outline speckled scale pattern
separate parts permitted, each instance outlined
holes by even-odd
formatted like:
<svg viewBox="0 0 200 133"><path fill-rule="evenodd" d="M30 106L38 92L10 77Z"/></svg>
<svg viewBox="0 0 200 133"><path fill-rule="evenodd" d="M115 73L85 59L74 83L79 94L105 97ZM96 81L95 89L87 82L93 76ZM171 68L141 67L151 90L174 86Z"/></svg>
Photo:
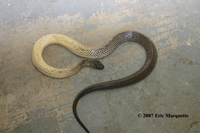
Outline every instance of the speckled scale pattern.
<svg viewBox="0 0 200 133"><path fill-rule="evenodd" d="M146 54L146 60L143 66L136 72L129 76L119 79L105 82L96 84L90 86L85 88L78 93L73 103L73 112L75 117L79 123L84 129L87 133L89 133L89 131L86 127L82 122L78 116L76 108L79 100L80 99L85 95L91 92L101 90L113 89L127 86L131 85L142 80L150 74L153 70L156 64L157 60L157 52L156 47L152 41L146 36L138 32L134 31L126 31L128 32L123 32L118 34L109 41L108 42L105 46L106 47L98 49L94 52L96 53L95 57L100 57L104 54L111 54L108 52L111 52L115 50L119 45L125 42L135 42L139 44L144 47Z"/></svg>

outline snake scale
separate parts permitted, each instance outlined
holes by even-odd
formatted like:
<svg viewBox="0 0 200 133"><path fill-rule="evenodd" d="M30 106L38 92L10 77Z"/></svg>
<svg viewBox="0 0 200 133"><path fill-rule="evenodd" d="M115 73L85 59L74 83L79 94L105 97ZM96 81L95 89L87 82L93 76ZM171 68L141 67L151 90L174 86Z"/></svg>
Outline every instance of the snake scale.
<svg viewBox="0 0 200 133"><path fill-rule="evenodd" d="M33 48L32 57L32 61L36 68L40 71L46 75L57 78L63 78L71 76L78 72L81 68L86 67L90 67L98 69L103 69L104 67L102 63L95 59L102 58L110 54L121 44L125 42L135 42L141 45L145 49L146 55L146 59L144 64L139 70L132 74L126 77L119 79L100 83L94 84L85 88L78 93L75 98L72 106L73 112L75 117L79 123L87 133L89 133L89 131L80 119L77 113L77 106L78 102L83 96L87 94L95 91L102 90L113 89L128 86L135 83L140 81L149 75L153 70L156 64L157 60L157 52L156 48L154 44L150 39L150 38L143 34L139 32L135 31L126 31L118 34L105 43L101 47L97 48L92 48L84 46L79 43L71 38L64 35L56 34L51 34L43 37L37 41ZM64 69L60 69L54 68L50 66L45 63L42 57L42 53L45 47L52 44L58 44L62 45L68 49L75 54L82 57L87 58L77 63L73 66L69 68Z"/></svg>

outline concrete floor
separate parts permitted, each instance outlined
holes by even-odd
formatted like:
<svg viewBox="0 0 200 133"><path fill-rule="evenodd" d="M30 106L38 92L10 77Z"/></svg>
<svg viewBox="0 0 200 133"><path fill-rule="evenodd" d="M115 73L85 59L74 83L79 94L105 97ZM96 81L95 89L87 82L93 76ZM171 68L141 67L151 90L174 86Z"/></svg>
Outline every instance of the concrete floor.
<svg viewBox="0 0 200 133"><path fill-rule="evenodd" d="M119 78L129 75L139 69L145 61L145 53L142 47L133 43L125 43L109 56L101 60L105 66L105 69L101 71L88 68L84 68L77 74L71 77L63 79L55 79L44 75L35 69L31 61L31 54L34 43L43 36L52 33L59 33L69 36L84 45L89 46L100 46L110 38L120 32L128 30L137 30L150 37L154 42L158 50L158 61L155 69L147 78L136 84L131 86L113 90L94 92L82 98L78 107L78 112L81 119L92 133L195 133L200 132L200 51L200 23L200 1L194 0L126 0L103 0L99 1L85 0L17 0L13 1L7 0L1 0L0 3L0 132L5 133L13 132L40 133L84 133L84 131L73 116L72 109L72 103L77 93L82 89L92 84ZM76 56L63 47L58 45L52 45L45 49L43 56L46 62L50 65L59 68L66 68L82 58ZM178 115L187 114L188 118L167 118L165 114ZM153 114L154 116L149 118L138 117L138 114ZM163 114L165 118L154 118L156 114Z"/></svg>

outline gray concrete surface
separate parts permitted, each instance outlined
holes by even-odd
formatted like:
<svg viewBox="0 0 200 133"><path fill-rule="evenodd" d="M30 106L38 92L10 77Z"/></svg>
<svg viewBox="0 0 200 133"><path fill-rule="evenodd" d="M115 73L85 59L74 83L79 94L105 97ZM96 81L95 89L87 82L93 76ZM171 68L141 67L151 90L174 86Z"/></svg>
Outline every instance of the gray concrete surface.
<svg viewBox="0 0 200 133"><path fill-rule="evenodd" d="M69 36L84 45L89 46L100 46L107 40L120 32L128 30L137 30L147 35L154 41L158 51L158 61L155 70L144 80L134 85L114 90L102 91L92 93L82 98L78 106L78 112L81 119L92 133L195 133L200 132L200 70L199 66L200 62L200 48L199 44L200 36L200 8L199 10L200 1L194 0L187 1L183 0L101 0L97 1L87 0L19 0L12 1L8 0L1 0L0 3L0 132L5 133L13 132L36 133L84 133L84 131L74 118L71 107L76 94L83 88L95 83L116 79L126 76L134 72L140 68L144 62L145 58L145 54L143 48L136 44L132 43L125 43L109 56L101 60L105 65L105 69L101 71L86 68L82 69L79 73L69 78L63 79L56 79L48 77L36 70L31 61L31 53L34 43L43 36L52 33L57 33ZM76 56L63 47L58 45L52 45L45 49L43 56L46 62L50 65L59 68L66 68L82 58ZM167 118L165 114L178 115L187 114L188 118ZM138 114L153 114L153 117L148 118L138 117ZM155 118L155 114L164 114L164 118Z"/></svg>

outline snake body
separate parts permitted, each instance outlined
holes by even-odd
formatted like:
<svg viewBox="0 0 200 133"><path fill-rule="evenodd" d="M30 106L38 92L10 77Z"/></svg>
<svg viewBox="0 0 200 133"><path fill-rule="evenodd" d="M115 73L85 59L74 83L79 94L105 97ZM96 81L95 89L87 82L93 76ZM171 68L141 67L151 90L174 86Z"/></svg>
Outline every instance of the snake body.
<svg viewBox="0 0 200 133"><path fill-rule="evenodd" d="M156 64L157 60L157 52L156 48L154 44L150 39L150 38L141 33L140 33L136 31L127 31L118 34L105 43L104 45L98 48L90 48L82 45L70 38L63 35L56 34L52 34L48 36L42 38L36 42L35 47L34 45L32 60L37 69L49 76L52 76L58 78L66 77L69 76L69 74L66 76L66 72L67 73L71 72L70 75L74 74L82 67L78 66L65 70L64 68L62 71L58 69L49 66L43 61L42 56L42 52L45 47L51 44L60 44L64 46L77 55L87 58L91 59L95 59L102 58L110 54L121 44L125 42L135 42L139 44L145 49L146 55L146 59L144 64L138 71L134 73L129 76L119 79L100 83L94 84L85 88L79 92L76 96L72 106L74 115L77 120L82 127L83 127L85 131L89 133L89 131L79 118L77 112L77 106L78 102L83 96L87 94L95 91L102 90L113 89L128 86L135 83L140 81L149 75L153 70ZM60 73L64 72L64 74ZM48 70L43 70L46 69Z"/></svg>
<svg viewBox="0 0 200 133"><path fill-rule="evenodd" d="M94 59L101 58L106 56L106 54L99 54L102 48L92 48L82 45L78 42L71 38L67 36L59 34L49 34L39 39L35 44L32 51L32 61L36 68L44 74L51 77L58 78L65 78L71 76L75 74L79 71L84 67L90 67L98 69L103 69L104 67L102 63L96 60L87 60L90 59ZM55 68L51 66L50 66L43 60L42 55L44 49L51 44L57 44L61 45L65 47L75 54L82 57L87 58L89 58L81 61L68 68L62 69ZM109 54L112 52L110 51L108 54Z"/></svg>

